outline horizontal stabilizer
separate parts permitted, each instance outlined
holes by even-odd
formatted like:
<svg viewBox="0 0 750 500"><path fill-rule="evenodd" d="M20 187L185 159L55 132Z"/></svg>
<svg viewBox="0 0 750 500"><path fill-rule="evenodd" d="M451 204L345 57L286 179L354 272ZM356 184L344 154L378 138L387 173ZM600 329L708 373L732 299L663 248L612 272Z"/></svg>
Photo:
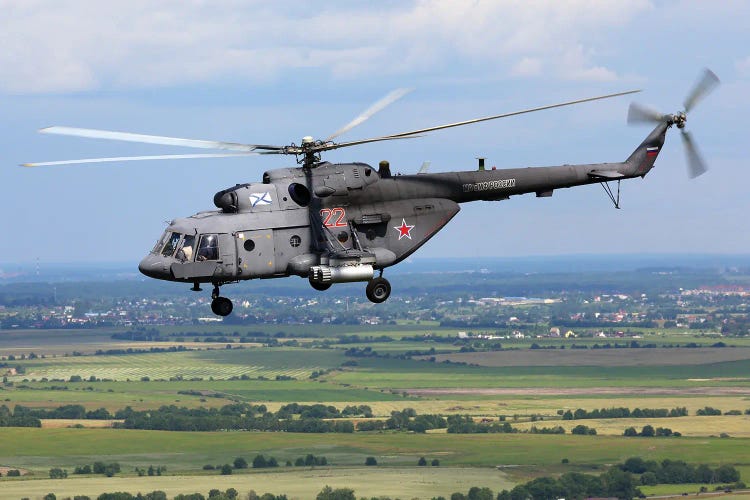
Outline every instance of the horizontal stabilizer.
<svg viewBox="0 0 750 500"><path fill-rule="evenodd" d="M594 170L590 172L589 171L588 176L594 178L610 180L623 178L625 175L615 170Z"/></svg>

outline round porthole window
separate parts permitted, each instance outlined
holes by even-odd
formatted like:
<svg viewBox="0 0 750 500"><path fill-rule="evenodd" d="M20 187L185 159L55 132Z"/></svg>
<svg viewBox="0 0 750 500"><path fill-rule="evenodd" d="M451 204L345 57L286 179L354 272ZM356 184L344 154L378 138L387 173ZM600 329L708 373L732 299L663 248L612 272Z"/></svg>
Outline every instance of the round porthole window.
<svg viewBox="0 0 750 500"><path fill-rule="evenodd" d="M245 250L249 252L253 251L255 247L255 244L253 240L249 239L245 241L243 245Z"/></svg>
<svg viewBox="0 0 750 500"><path fill-rule="evenodd" d="M291 247L299 247L301 243L301 237L297 235L293 235L292 237L291 235L289 242Z"/></svg>
<svg viewBox="0 0 750 500"><path fill-rule="evenodd" d="M337 237L340 243L345 243L348 241L349 237L348 233L346 232L340 232Z"/></svg>

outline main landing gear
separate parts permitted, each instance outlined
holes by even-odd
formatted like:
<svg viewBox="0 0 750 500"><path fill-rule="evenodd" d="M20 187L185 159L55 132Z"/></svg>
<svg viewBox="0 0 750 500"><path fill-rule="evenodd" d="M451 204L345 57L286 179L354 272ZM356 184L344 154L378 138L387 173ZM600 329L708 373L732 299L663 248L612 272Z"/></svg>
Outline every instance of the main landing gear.
<svg viewBox="0 0 750 500"><path fill-rule="evenodd" d="M215 284L212 294L212 299L211 308L213 313L219 316L227 316L231 313L233 309L233 305L231 300L225 297L219 296L219 286Z"/></svg>
<svg viewBox="0 0 750 500"><path fill-rule="evenodd" d="M391 291L391 286L388 280L380 276L369 281L366 288L366 295L369 300L374 303L381 303L389 298Z"/></svg>

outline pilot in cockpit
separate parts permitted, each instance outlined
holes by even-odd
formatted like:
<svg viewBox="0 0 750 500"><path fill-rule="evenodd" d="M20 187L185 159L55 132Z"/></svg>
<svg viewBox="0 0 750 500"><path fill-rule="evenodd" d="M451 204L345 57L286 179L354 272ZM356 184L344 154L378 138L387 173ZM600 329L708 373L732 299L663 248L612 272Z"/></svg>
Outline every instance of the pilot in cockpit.
<svg viewBox="0 0 750 500"><path fill-rule="evenodd" d="M176 254L176 258L183 262L192 261L193 253L193 248L195 240L195 237L191 235L185 235L182 244L180 248Z"/></svg>

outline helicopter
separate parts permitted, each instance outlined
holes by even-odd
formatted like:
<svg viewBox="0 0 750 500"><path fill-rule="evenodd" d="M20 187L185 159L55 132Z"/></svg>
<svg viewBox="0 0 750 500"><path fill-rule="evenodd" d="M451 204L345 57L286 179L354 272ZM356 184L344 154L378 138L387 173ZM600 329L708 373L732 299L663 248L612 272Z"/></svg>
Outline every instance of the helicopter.
<svg viewBox="0 0 750 500"><path fill-rule="evenodd" d="M172 220L151 251L139 262L139 271L150 278L192 284L192 291L201 291L201 284L213 285L211 309L218 316L228 316L234 308L231 299L220 295L221 286L245 280L298 276L307 279L315 290L323 291L338 283L366 282L365 294L372 303L382 303L391 296L391 284L383 275L384 270L406 259L438 232L460 211L460 204L475 201L501 201L517 195L533 193L538 197L550 197L556 189L600 183L616 208L620 208L620 181L645 176L653 167L672 125L681 130L691 178L702 174L708 169L685 126L688 112L720 82L714 73L706 69L684 102L684 110L666 115L634 103L629 107L628 123L655 122L655 127L624 162L486 170L482 158L477 170L429 173L425 164L416 175L392 175L388 161L381 161L377 169L366 163L329 163L321 158L325 151L375 142L415 138L429 132L641 92L634 90L576 100L372 138L343 142L333 141L409 92L406 88L393 91L323 141L303 136L301 143L282 146L202 140L57 126L41 129L42 133L218 150L223 152L200 154L141 156L58 161L23 164L28 167L82 163L269 155L292 155L299 166L265 171L261 182L238 184L217 192L213 199L216 209Z"/></svg>

